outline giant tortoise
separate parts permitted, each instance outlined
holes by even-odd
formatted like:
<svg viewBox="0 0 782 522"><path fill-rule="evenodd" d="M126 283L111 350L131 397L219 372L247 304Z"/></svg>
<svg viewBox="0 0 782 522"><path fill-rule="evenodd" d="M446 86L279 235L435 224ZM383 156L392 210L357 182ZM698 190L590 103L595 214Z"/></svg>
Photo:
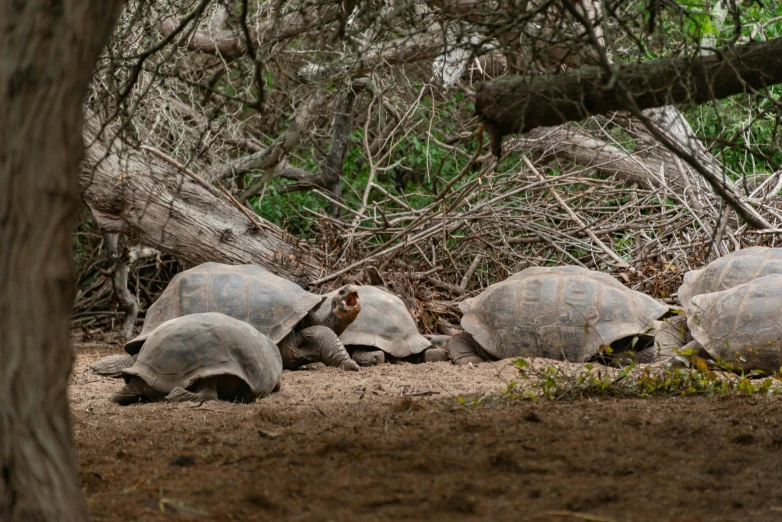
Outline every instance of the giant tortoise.
<svg viewBox="0 0 782 522"><path fill-rule="evenodd" d="M166 321L157 327L148 337L134 365L121 371L125 386L111 397L114 402L125 405L143 400L150 401L222 400L251 402L279 389L282 365L279 351L270 339L245 322L217 313L212 312L187 315Z"/></svg>
<svg viewBox="0 0 782 522"><path fill-rule="evenodd" d="M122 369L133 364L132 356L139 353L147 338L165 321L194 313L218 312L246 322L271 339L279 348L284 368L293 369L305 364L318 361L347 370L359 370L358 365L350 357L338 337L359 314L361 307L356 287L352 285L344 286L329 297L317 295L306 291L294 283L254 265L231 265L209 262L177 274L154 304L147 311L141 334L124 345L129 357L110 356L93 365L91 369L100 374L117 376Z"/></svg>
<svg viewBox="0 0 782 522"><path fill-rule="evenodd" d="M757 246L736 251L712 262L703 269L691 271L685 274L683 283L678 290L678 296L683 308L687 310L692 297L697 295L721 291L766 275L782 273L782 249Z"/></svg>
<svg viewBox="0 0 782 522"><path fill-rule="evenodd" d="M655 337L663 328L662 318L671 311L668 307L641 293L625 287L609 275L574 266L530 267L501 282L493 284L477 296L460 303L463 332L453 337L448 344L449 355L455 364L477 363L482 361L524 356L549 358L574 362L583 362L606 355L633 352L638 362L651 362L655 355Z"/></svg>
<svg viewBox="0 0 782 522"><path fill-rule="evenodd" d="M373 365L383 363L388 357L391 361L412 358L425 361L447 360L447 356L440 350L431 348L431 343L419 333L415 323L403 301L397 296L375 286L356 286L361 305L361 314L340 334L340 339L350 353L352 358L361 365ZM333 299L337 292L332 292L326 296Z"/></svg>
<svg viewBox="0 0 782 522"><path fill-rule="evenodd" d="M683 348L697 350L702 348L711 358L721 360L738 369L746 371L758 370L766 374L777 374L782 366L782 274L773 274L746 282L718 292L699 294L690 298L687 311L689 329L694 340Z"/></svg>

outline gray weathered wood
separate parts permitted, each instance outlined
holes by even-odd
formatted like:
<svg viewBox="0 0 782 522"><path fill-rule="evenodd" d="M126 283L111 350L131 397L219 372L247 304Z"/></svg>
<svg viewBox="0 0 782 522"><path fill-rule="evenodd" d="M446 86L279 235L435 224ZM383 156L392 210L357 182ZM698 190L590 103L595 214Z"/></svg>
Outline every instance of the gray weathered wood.
<svg viewBox="0 0 782 522"><path fill-rule="evenodd" d="M258 217L261 228L257 227L233 204L217 190L209 190L175 168L152 157L144 157L115 141L109 154L103 135L110 134L107 130L96 140L100 127L96 118L90 117L85 128L85 141L93 143L85 152L79 178L83 197L104 230L129 234L138 238L139 242L172 254L191 265L212 261L234 264L250 263L263 267L280 276L297 281L313 280L320 269L315 250L303 245L280 229Z"/></svg>

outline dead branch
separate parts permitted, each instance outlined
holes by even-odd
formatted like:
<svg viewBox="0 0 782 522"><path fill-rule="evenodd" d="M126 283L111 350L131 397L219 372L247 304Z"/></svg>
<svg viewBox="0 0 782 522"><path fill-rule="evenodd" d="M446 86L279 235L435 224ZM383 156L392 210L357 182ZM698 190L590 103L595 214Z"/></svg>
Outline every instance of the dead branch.
<svg viewBox="0 0 782 522"><path fill-rule="evenodd" d="M168 170L154 162L145 160L116 141L110 150L103 141L98 121L93 117L86 122L85 141L92 144L85 152L80 177L81 193L101 226L105 231L131 234L151 246L170 253L191 264L209 261L220 261L234 264L253 263L292 280L312 278L320 269L316 251L299 243L271 224L265 222L261 228L248 220L248 216L233 204L178 171ZM263 222L260 218L254 218L259 223Z"/></svg>
<svg viewBox="0 0 782 522"><path fill-rule="evenodd" d="M315 91L304 108L296 116L295 120L289 125L288 129L267 148L263 151L242 157L230 163L214 168L211 173L215 179L223 180L241 175L254 170L266 170L273 169L284 160L286 156L298 147L301 141L302 134L328 99L322 91ZM253 184L254 191L247 190L237 199L244 201L258 191Z"/></svg>
<svg viewBox="0 0 782 522"><path fill-rule="evenodd" d="M745 92L749 89L761 89L782 82L782 37L763 42L757 42L725 49L720 55L689 58L663 59L635 64L614 66L612 75L602 67L590 66L555 75L502 77L479 85L476 94L476 113L499 136L526 132L536 127L557 125L615 111L641 110L668 105L691 103L699 104Z"/></svg>
<svg viewBox="0 0 782 522"><path fill-rule="evenodd" d="M259 46L272 44L272 41L293 38L306 32L316 30L321 30L328 24L338 19L341 11L338 6L329 6L323 9L293 10L282 15L278 18L262 22L249 29L249 35L254 44ZM187 39L178 43L194 51L219 55L225 58L236 58L244 55L247 51L246 42L239 31L223 29L223 24L216 26L212 25L207 31L196 31ZM172 16L161 21L159 25L159 30L162 36L166 37L179 25L179 21Z"/></svg>

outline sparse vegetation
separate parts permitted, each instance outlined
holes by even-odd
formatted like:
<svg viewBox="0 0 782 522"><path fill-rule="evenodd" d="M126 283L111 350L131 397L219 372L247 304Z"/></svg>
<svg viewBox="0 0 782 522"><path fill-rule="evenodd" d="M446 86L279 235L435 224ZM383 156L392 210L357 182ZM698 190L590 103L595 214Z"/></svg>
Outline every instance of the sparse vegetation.
<svg viewBox="0 0 782 522"><path fill-rule="evenodd" d="M662 365L638 365L633 363L622 369L611 368L596 364L582 364L574 369L571 365L533 364L521 357L513 362L519 373L518 380L509 381L501 396L512 399L535 399L557 400L602 397L648 398L678 396L749 395L774 395L782 393L782 374L765 377L755 375L735 374L724 369L710 368L703 359L695 358L696 362L691 368L673 367Z"/></svg>

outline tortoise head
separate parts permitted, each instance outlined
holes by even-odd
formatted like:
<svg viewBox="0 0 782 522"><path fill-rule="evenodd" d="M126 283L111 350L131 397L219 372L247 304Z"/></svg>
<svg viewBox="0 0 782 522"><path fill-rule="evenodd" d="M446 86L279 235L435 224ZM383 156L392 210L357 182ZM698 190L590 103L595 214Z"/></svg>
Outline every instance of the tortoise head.
<svg viewBox="0 0 782 522"><path fill-rule="evenodd" d="M331 307L332 312L339 324L344 328L351 324L359 314L361 307L356 285L346 285L340 289L332 300Z"/></svg>

